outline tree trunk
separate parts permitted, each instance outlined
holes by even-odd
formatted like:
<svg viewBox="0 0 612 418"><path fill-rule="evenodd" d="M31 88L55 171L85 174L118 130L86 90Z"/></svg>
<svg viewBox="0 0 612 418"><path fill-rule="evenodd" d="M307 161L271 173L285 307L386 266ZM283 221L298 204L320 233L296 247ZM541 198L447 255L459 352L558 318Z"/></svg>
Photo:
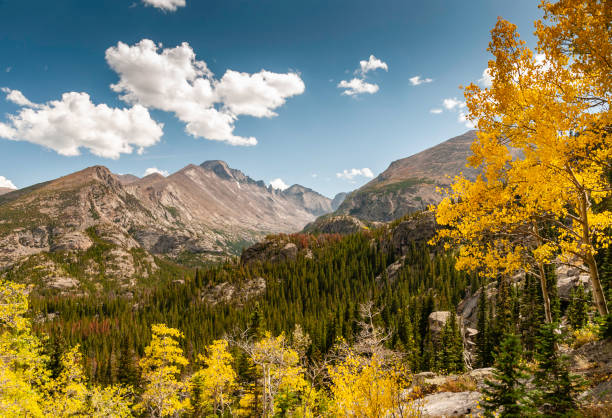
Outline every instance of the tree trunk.
<svg viewBox="0 0 612 418"><path fill-rule="evenodd" d="M595 260L590 248L588 248L584 254L583 261L588 265L590 272L594 303L600 315L605 316L608 314L608 309L605 297L601 283L599 279L599 275L596 261ZM580 195L580 217L582 221L582 237L583 245L592 246L592 238L590 234L590 231L588 215L588 198L585 192Z"/></svg>
<svg viewBox="0 0 612 418"><path fill-rule="evenodd" d="M600 315L605 316L609 313L606 301L605 296L601 283L599 279L599 275L597 265L595 260L592 254L588 252L585 262L589 267L594 298L594 302L598 311Z"/></svg>

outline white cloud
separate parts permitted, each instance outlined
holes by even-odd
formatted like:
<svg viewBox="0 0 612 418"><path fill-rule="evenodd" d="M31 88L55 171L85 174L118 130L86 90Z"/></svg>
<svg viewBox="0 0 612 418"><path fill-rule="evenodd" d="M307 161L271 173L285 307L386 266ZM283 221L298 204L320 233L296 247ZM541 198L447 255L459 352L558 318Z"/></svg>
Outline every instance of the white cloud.
<svg viewBox="0 0 612 418"><path fill-rule="evenodd" d="M165 11L176 11L178 7L185 7L187 1L183 0L141 0L145 5L150 6L161 9Z"/></svg>
<svg viewBox="0 0 612 418"><path fill-rule="evenodd" d="M486 68L483 72L481 78L477 81L479 82L477 83L486 88L490 88L492 85L492 77L490 73L490 69Z"/></svg>
<svg viewBox="0 0 612 418"><path fill-rule="evenodd" d="M149 175L157 173L165 177L169 176L169 172L165 170L158 169L157 167L150 167L145 170L144 175L145 177Z"/></svg>
<svg viewBox="0 0 612 418"><path fill-rule="evenodd" d="M87 93L69 92L63 94L61 100L56 100L41 104L35 104L26 99L20 91L6 89L13 100L24 107L15 114L9 115L8 123L0 123L0 137L17 141L25 141L44 146L66 156L80 155L81 148L87 149L93 154L103 157L116 159L122 154L131 154L135 147L140 154L144 149L157 143L162 135L163 124L156 122L151 118L147 109L140 105L136 105L130 108L112 108L104 104L94 105Z"/></svg>
<svg viewBox="0 0 612 418"><path fill-rule="evenodd" d="M467 119L467 114L462 111L460 111L458 117L458 122L463 123L467 128L472 129L475 127L474 123L471 121Z"/></svg>
<svg viewBox="0 0 612 418"><path fill-rule="evenodd" d="M376 93L379 89L379 86L377 84L369 83L361 79L355 78L349 81L343 80L339 83L337 87L345 89L341 94L351 96L365 93L372 94Z"/></svg>
<svg viewBox="0 0 612 418"><path fill-rule="evenodd" d="M383 69L388 72L388 65L373 55L370 55L369 60L360 60L360 68L354 72L360 77L353 78L349 81L345 80L341 80L337 87L340 88L345 89L342 93L342 95L354 96L365 93L370 94L374 94L379 90L379 86L374 83L370 83L366 82L366 74L377 69Z"/></svg>
<svg viewBox="0 0 612 418"><path fill-rule="evenodd" d="M25 97L21 91L17 90L12 90L8 88L2 87L0 91L6 93L6 100L14 103L20 106L37 107L37 106Z"/></svg>
<svg viewBox="0 0 612 418"><path fill-rule="evenodd" d="M17 189L17 187L13 184L11 180L8 179L3 176L0 176L0 188L4 188Z"/></svg>
<svg viewBox="0 0 612 418"><path fill-rule="evenodd" d="M465 107L466 106L465 102L460 101L456 98L446 98L444 99L443 100L443 107L447 109L448 110L460 109Z"/></svg>
<svg viewBox="0 0 612 418"><path fill-rule="evenodd" d="M430 113L435 114L440 114L444 111L443 110L439 108L435 108L430 110Z"/></svg>
<svg viewBox="0 0 612 418"><path fill-rule="evenodd" d="M318 176L318 174L316 173L314 173L310 176L313 178L317 178Z"/></svg>
<svg viewBox="0 0 612 418"><path fill-rule="evenodd" d="M336 174L337 178L348 180L353 180L354 177L361 176L368 178L373 178L374 176L373 172L369 168L365 168L359 169L353 168L349 170L343 170L343 172Z"/></svg>
<svg viewBox="0 0 612 418"><path fill-rule="evenodd" d="M280 178L276 178L270 182L270 184L274 189L283 190L284 190L290 187Z"/></svg>
<svg viewBox="0 0 612 418"><path fill-rule="evenodd" d="M382 69L388 72L388 65L384 62L373 55L370 55L369 59L360 61L360 71L363 76L368 72L378 69Z"/></svg>
<svg viewBox="0 0 612 418"><path fill-rule="evenodd" d="M433 82L433 79L429 78L425 78L423 79L418 75L413 77L412 76L409 80L410 82L413 86L417 86L419 85Z"/></svg>
<svg viewBox="0 0 612 418"><path fill-rule="evenodd" d="M242 137L234 134L234 124L240 114L258 117L272 117L278 115L273 111L284 104L287 98L304 93L305 86L299 75L295 73L280 74L263 70L257 73L251 74L227 70L221 79L216 80L204 61L198 61L191 46L185 42L173 48L162 49L150 40L144 39L131 46L121 42L106 50L106 59L111 68L117 72L120 78L118 83L111 85L112 90L122 94L121 99L129 103L135 103L173 113L186 124L186 132L193 136L226 142L233 145L255 145L258 141L253 137Z"/></svg>

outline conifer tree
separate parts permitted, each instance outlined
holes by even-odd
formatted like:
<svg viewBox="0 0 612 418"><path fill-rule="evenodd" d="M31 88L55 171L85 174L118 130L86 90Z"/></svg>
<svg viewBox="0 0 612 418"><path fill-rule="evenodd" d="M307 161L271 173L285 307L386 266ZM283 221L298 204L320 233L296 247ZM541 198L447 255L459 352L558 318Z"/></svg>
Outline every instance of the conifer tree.
<svg viewBox="0 0 612 418"><path fill-rule="evenodd" d="M457 321L457 315L452 311L448 320L447 320L440 337L440 348L437 353L437 368L448 373L464 371L465 367L463 359L463 341Z"/></svg>
<svg viewBox="0 0 612 418"><path fill-rule="evenodd" d="M501 417L524 417L533 411L526 389L526 381L529 377L527 369L522 363L521 354L522 350L520 340L516 335L508 334L503 339L495 356L493 380L485 379L486 386L483 392L485 400L481 403L484 408L485 416L492 417L497 414Z"/></svg>
<svg viewBox="0 0 612 418"><path fill-rule="evenodd" d="M588 311L590 304L588 296L582 283L581 283L570 292L570 302L567 313L568 320L571 326L575 329L579 329L585 326L588 320Z"/></svg>
<svg viewBox="0 0 612 418"><path fill-rule="evenodd" d="M483 284L480 291L478 306L477 329L478 333L476 335L476 345L477 365L480 367L489 367L492 363L492 358L491 347L489 341L489 331L490 333L489 324L487 318L488 307L485 284Z"/></svg>
<svg viewBox="0 0 612 418"><path fill-rule="evenodd" d="M534 390L532 397L541 412L548 417L566 417L577 411L578 407L576 397L580 388L580 381L577 376L570 373L568 367L568 357L560 353L558 347L561 340L561 335L558 331L558 323L543 325L538 336L535 357L538 363L538 367L534 374Z"/></svg>

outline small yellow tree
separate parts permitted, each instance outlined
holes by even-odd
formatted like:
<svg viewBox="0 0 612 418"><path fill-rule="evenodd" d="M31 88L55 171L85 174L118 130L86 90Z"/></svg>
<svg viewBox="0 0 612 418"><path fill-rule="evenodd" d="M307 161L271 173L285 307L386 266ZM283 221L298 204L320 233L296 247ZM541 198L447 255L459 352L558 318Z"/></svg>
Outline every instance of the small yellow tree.
<svg viewBox="0 0 612 418"><path fill-rule="evenodd" d="M44 393L43 388L48 384L49 374L45 367L47 357L43 355L41 344L38 338L32 334L30 321L24 316L28 309L28 301L25 286L8 281L0 280L0 416L43 416L42 402Z"/></svg>
<svg viewBox="0 0 612 418"><path fill-rule="evenodd" d="M162 417L177 414L189 407L189 400L186 394L188 388L187 384L178 380L182 368L189 363L183 355L183 351L179 346L177 339L184 336L179 330L170 328L163 324L152 325L152 341L145 349L145 355L139 362L142 372L142 378L145 383L145 390L141 397L141 402L136 405L136 410L147 414L153 417Z"/></svg>
<svg viewBox="0 0 612 418"><path fill-rule="evenodd" d="M277 408L276 401L279 392L302 394L308 386L308 382L304 378L303 369L299 363L299 354L289 346L289 342L283 333L277 337L273 337L267 331L261 339L254 342L246 340L235 341L237 345L249 356L251 361L256 365L261 374L262 396L262 416L266 417L274 414Z"/></svg>
<svg viewBox="0 0 612 418"><path fill-rule="evenodd" d="M111 385L104 387L95 386L90 390L88 405L88 416L96 418L124 418L133 417L130 408L132 404L131 397L131 389L118 385Z"/></svg>
<svg viewBox="0 0 612 418"><path fill-rule="evenodd" d="M70 350L63 354L61 360L61 364L62 370L57 378L48 384L49 398L45 405L48 414L54 416L60 417L79 416L85 416L87 409L87 402L88 390L86 386L86 379L83 371L81 355L79 351L79 347L75 346Z"/></svg>
<svg viewBox="0 0 612 418"><path fill-rule="evenodd" d="M199 359L205 367L195 373L191 378L192 406L194 409L200 412L211 410L213 414L223 415L230 402L231 392L235 389L237 376L231 365L232 361L232 356L228 351L228 342L225 340L215 340L211 345L207 347L207 356L200 355Z"/></svg>
<svg viewBox="0 0 612 418"><path fill-rule="evenodd" d="M407 372L402 365L398 362L385 367L376 355L370 358L365 358L350 352L342 361L328 369L332 383L330 389L333 397L332 412L337 416L364 417L407 417L420 416L419 406L416 401L403 396L403 392L410 386Z"/></svg>

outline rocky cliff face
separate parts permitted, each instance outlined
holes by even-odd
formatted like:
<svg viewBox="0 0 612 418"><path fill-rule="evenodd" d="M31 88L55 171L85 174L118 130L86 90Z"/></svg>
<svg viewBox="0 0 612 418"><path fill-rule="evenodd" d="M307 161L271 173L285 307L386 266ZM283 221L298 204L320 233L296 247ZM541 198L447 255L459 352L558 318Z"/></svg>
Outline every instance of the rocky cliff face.
<svg viewBox="0 0 612 418"><path fill-rule="evenodd" d="M280 193L289 200L291 200L299 206L304 208L310 213L316 216L320 216L329 213L333 211L332 200L310 189L300 185L295 184Z"/></svg>
<svg viewBox="0 0 612 418"><path fill-rule="evenodd" d="M470 147L476 136L476 131L469 131L464 134L446 141L440 144L409 157L395 161L380 175L359 189L349 194L336 211L341 214L347 214L365 220L385 222L400 218L406 214L423 210L432 204L438 204L442 196L436 191L437 187L447 187L450 183L450 179L462 172L469 178L475 178L476 170L466 166L466 159L471 153Z"/></svg>
<svg viewBox="0 0 612 418"><path fill-rule="evenodd" d="M194 257L202 261L211 260L231 254L238 254L243 247L258 241L268 234L299 231L318 214L330 207L330 200L306 188L294 185L294 194L287 196L266 187L262 181L256 181L220 161L207 161L200 166L190 165L167 177L153 174L141 179L128 175L117 176L100 165L54 180L0 196L0 270L17 265L26 258L40 253L85 252L99 240L112 243L123 252L138 249L150 254L164 255L177 260ZM130 258L117 252L117 257ZM303 199L296 199L295 194L300 195Z"/></svg>
<svg viewBox="0 0 612 418"><path fill-rule="evenodd" d="M344 192L342 192L337 194L336 195L332 200L331 205L333 211L337 210L347 197L348 193Z"/></svg>

